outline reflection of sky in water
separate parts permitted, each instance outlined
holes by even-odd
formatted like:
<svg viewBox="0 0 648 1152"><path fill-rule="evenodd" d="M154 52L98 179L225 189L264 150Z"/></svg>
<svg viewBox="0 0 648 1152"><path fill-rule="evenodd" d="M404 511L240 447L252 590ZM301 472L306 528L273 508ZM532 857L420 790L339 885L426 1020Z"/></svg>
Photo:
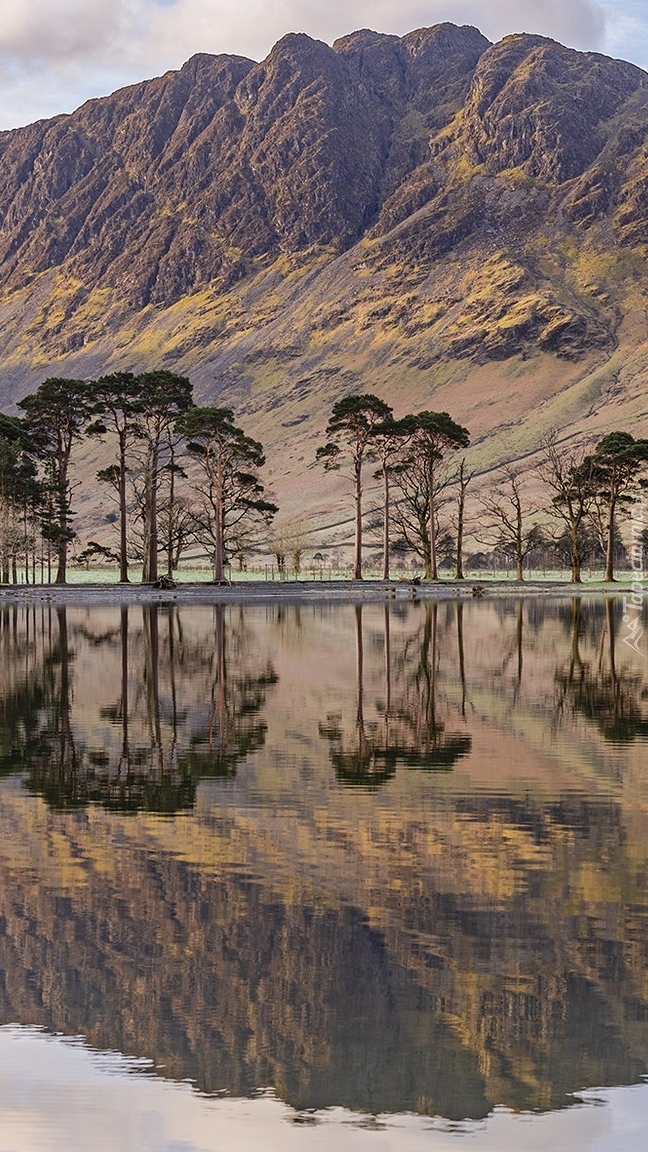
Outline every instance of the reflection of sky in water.
<svg viewBox="0 0 648 1152"><path fill-rule="evenodd" d="M127 1061L117 1053L94 1053L81 1044L48 1037L32 1029L0 1028L0 1152L173 1152L318 1152L335 1147L336 1152L456 1152L463 1147L491 1152L603 1152L638 1152L648 1125L648 1085L586 1093L588 1105L553 1114L516 1116L500 1108L483 1124L443 1125L413 1116L380 1119L375 1123L338 1108L307 1117L308 1123L271 1096L252 1100L209 1099L198 1095L187 1084L173 1084L142 1073L147 1065Z"/></svg>

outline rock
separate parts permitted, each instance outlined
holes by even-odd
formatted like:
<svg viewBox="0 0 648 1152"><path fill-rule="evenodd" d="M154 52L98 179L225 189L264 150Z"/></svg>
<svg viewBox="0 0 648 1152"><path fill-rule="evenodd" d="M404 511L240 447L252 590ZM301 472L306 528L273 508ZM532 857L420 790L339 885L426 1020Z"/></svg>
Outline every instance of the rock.
<svg viewBox="0 0 648 1152"><path fill-rule="evenodd" d="M164 590L172 590L177 588L177 582L168 575L164 574L157 579L153 584L154 588Z"/></svg>

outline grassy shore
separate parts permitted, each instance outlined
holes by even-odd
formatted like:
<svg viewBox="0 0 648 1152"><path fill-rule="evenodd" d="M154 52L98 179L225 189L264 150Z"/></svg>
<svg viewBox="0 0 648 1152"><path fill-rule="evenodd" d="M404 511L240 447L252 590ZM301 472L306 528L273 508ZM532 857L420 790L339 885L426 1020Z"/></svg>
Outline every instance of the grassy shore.
<svg viewBox="0 0 648 1152"><path fill-rule="evenodd" d="M365 579L361 580L285 580L241 579L220 586L208 581L183 581L168 589L137 583L124 584L100 582L69 583L65 585L0 585L0 605L20 603L44 603L85 606L110 604L123 605L147 603L210 604L232 603L340 601L352 602L425 601L457 599L521 597L624 596L633 591L632 575L625 574L610 585L594 578L577 585L560 578L526 579L520 582L510 578L486 577L478 579L426 581ZM642 586L648 596L648 585L644 582Z"/></svg>

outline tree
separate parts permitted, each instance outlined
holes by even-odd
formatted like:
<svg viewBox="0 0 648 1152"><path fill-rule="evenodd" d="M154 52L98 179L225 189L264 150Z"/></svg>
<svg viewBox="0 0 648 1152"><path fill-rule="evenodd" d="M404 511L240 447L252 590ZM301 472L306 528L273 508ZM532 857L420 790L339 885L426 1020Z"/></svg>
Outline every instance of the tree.
<svg viewBox="0 0 648 1152"><path fill-rule="evenodd" d="M71 489L69 478L69 467L73 443L80 437L90 415L91 401L88 385L83 379L47 378L35 393L24 398L18 405L25 413L25 427L40 450L45 466L45 483L49 484L53 498L53 518L44 524L44 532L56 545L58 562L55 583L66 583L68 547L75 534L72 526Z"/></svg>
<svg viewBox="0 0 648 1152"><path fill-rule="evenodd" d="M300 515L273 525L268 538L270 549L276 560L280 576L283 580L286 573L286 561L290 558L292 570L297 578L300 574L307 530L306 522Z"/></svg>
<svg viewBox="0 0 648 1152"><path fill-rule="evenodd" d="M413 469L417 470L427 489L427 528L429 543L429 571L425 574L434 580L438 579L436 543L435 473L446 452L468 446L470 440L468 430L454 421L447 412L423 411L417 415L408 417L402 422L409 434L409 444L404 475Z"/></svg>
<svg viewBox="0 0 648 1152"><path fill-rule="evenodd" d="M280 578L284 580L286 569L286 561L288 550L288 543L286 533L283 525L274 525L269 535L268 541L271 553L275 557Z"/></svg>
<svg viewBox="0 0 648 1152"><path fill-rule="evenodd" d="M592 510L602 536L601 543L605 553L605 567L604 580L611 583L614 579L615 527L615 515L619 507L631 502L630 488L636 486L640 474L648 469L648 439L635 440L629 432L615 431L602 438L596 446L593 453L585 459L583 466L592 497Z"/></svg>
<svg viewBox="0 0 648 1152"><path fill-rule="evenodd" d="M167 560L166 575L171 578L178 565L182 552L193 537L193 518L190 502L177 491L177 480L187 480L187 474L184 469L177 461L178 450L182 437L173 429L169 428L166 435L165 452L166 457L163 471L165 482L163 500L157 504L162 524L160 544L166 553Z"/></svg>
<svg viewBox="0 0 648 1152"><path fill-rule="evenodd" d="M504 552L513 556L516 569L516 579L521 582L524 578L524 560L538 546L541 536L538 526L525 529L526 514L523 481L520 471L507 464L496 478L494 490L483 494L479 501L488 518L485 526L490 535L495 535L495 546Z"/></svg>
<svg viewBox="0 0 648 1152"><path fill-rule="evenodd" d="M158 575L158 500L161 478L166 461L164 454L169 432L192 407L192 387L188 378L166 371L157 371L140 374L135 381L138 397L138 423L144 448L143 475L143 508L144 540L142 582L156 582Z"/></svg>
<svg viewBox="0 0 648 1152"><path fill-rule="evenodd" d="M293 570L296 577L300 575L306 542L307 528L307 524L304 518L300 516L296 516L289 521L286 526L288 548Z"/></svg>
<svg viewBox="0 0 648 1152"><path fill-rule="evenodd" d="M213 549L214 581L223 582L226 548L240 553L250 529L261 523L269 523L278 508L264 497L264 488L257 473L265 462L262 445L245 434L234 422L234 414L229 408L195 407L188 411L178 426L188 441L187 450L197 459L206 481L196 488L202 499L202 510L196 514L196 534Z"/></svg>
<svg viewBox="0 0 648 1152"><path fill-rule="evenodd" d="M165 501L162 508L163 514L164 538L162 542L167 556L166 575L171 577L178 568L183 554L196 539L195 532L195 507L193 503L187 496L176 496Z"/></svg>
<svg viewBox="0 0 648 1152"><path fill-rule="evenodd" d="M549 513L561 521L568 544L568 557L572 583L580 583L582 567L586 545L585 521L593 496L590 480L591 464L582 450L576 449L567 450L559 444L556 433L552 432L543 442L544 458L539 467L539 474L551 493Z"/></svg>
<svg viewBox="0 0 648 1152"><path fill-rule="evenodd" d="M432 571L429 524L430 514L429 476L425 463L413 458L408 458L405 466L395 474L394 481L399 491L399 498L393 509L393 521L400 534L399 544L412 551L420 558L423 564L425 578L430 579ZM449 486L450 480L437 469L433 476L434 491L432 503L434 510L436 532L438 537L438 515L442 500L442 492Z"/></svg>
<svg viewBox="0 0 648 1152"><path fill-rule="evenodd" d="M375 427L372 438L373 442L372 452L380 463L376 476L382 478L383 490L383 510L382 527L383 549L383 566L382 575L384 580L389 580L390 570L390 530L391 508L390 490L392 477L400 472L403 466L401 459L403 447L409 435L409 426L406 420L396 421L391 418Z"/></svg>
<svg viewBox="0 0 648 1152"><path fill-rule="evenodd" d="M91 413L95 421L87 427L87 434L100 436L108 432L117 437L118 453L118 462L98 472L97 477L100 481L107 482L115 489L119 507L120 544L119 549L120 583L128 582L127 512L127 450L130 441L142 435L137 419L141 409L140 388L137 378L130 371L103 376L93 384L93 400Z"/></svg>
<svg viewBox="0 0 648 1152"><path fill-rule="evenodd" d="M326 430L327 443L317 448L316 459L324 464L326 471L339 470L345 454L350 456L354 489L355 518L354 579L362 579L362 477L363 463L374 446L376 429L392 418L392 408L373 394L359 394L346 397L335 403Z"/></svg>
<svg viewBox="0 0 648 1152"><path fill-rule="evenodd" d="M24 547L26 576L28 580L29 543L33 538L29 525L34 518L41 499L41 488L37 481L37 469L34 459L36 447L29 437L21 420L0 414L0 579L5 583L9 582L11 572L16 583L18 553Z"/></svg>
<svg viewBox="0 0 648 1152"><path fill-rule="evenodd" d="M16 556L18 536L16 490L16 477L19 453L12 427L6 427L6 418L2 418L0 429L0 555L1 578L3 583L9 583L11 563Z"/></svg>
<svg viewBox="0 0 648 1152"><path fill-rule="evenodd" d="M475 472L466 472L465 456L461 461L454 482L457 489L456 549L456 556L455 579L460 580L464 579L463 560L463 547L465 524L465 507L467 490Z"/></svg>

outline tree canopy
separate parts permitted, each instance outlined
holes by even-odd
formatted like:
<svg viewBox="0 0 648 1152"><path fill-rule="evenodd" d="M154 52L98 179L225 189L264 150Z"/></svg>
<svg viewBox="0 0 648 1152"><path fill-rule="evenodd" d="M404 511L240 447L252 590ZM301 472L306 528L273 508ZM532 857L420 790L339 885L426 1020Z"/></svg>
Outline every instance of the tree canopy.
<svg viewBox="0 0 648 1152"><path fill-rule="evenodd" d="M56 544L58 564L55 583L66 583L68 547L75 534L72 524L72 496L69 479L70 458L74 442L80 438L91 412L91 398L88 384L83 380L52 377L45 380L36 392L20 401L18 405L25 413L25 424L27 431L45 460L50 477L54 506L44 520L43 533Z"/></svg>
<svg viewBox="0 0 648 1152"><path fill-rule="evenodd" d="M606 557L604 579L608 583L614 579L615 515L618 507L632 499L628 491L640 482L641 474L648 470L648 439L635 439L628 431L615 431L608 434L599 441L591 455L586 456L582 466L583 474L592 503L599 513L598 524Z"/></svg>
<svg viewBox="0 0 648 1152"><path fill-rule="evenodd" d="M196 517L198 535L213 551L214 580L223 582L226 550L234 551L241 547L243 539L252 527L260 522L268 524L278 509L276 505L266 499L258 473L265 461L262 444L248 436L235 424L233 410L223 407L195 407L190 409L178 425L187 440L188 451L197 459L204 475L204 482L197 487L202 497L202 506Z"/></svg>
<svg viewBox="0 0 648 1152"><path fill-rule="evenodd" d="M362 472L365 459L373 447L377 429L384 426L392 417L393 409L374 394L364 393L345 397L334 404L326 429L326 443L317 448L316 459L324 464L326 471L339 470L346 455L350 461L354 490L355 518L355 537L353 575L355 579L362 579Z"/></svg>

